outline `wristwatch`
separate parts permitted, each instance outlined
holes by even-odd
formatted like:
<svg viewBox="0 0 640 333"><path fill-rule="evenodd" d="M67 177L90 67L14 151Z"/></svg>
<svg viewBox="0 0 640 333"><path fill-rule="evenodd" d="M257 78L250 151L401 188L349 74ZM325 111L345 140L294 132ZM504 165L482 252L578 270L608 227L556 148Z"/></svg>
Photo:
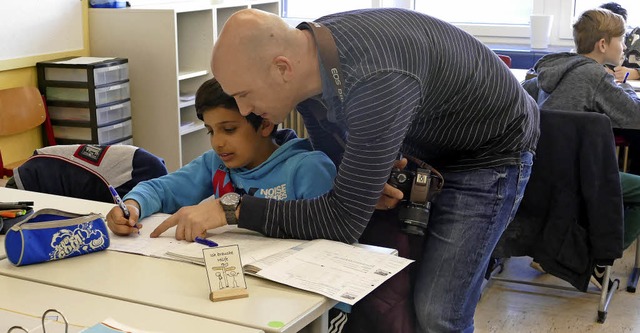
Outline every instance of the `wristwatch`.
<svg viewBox="0 0 640 333"><path fill-rule="evenodd" d="M236 217L235 212L241 200L241 196L234 192L224 194L220 199L220 202L222 206L225 213L227 224L232 225L236 225L238 222Z"/></svg>

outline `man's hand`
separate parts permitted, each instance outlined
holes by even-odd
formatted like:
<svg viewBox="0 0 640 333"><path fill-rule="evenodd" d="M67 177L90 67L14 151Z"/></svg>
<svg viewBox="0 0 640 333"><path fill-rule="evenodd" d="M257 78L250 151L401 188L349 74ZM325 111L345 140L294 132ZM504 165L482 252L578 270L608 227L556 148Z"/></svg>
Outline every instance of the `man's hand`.
<svg viewBox="0 0 640 333"><path fill-rule="evenodd" d="M109 228L115 235L126 236L133 233L138 233L142 226L138 221L140 212L139 204L133 200L126 200L124 203L127 207L130 213L129 219L126 219L122 210L119 206L112 208L106 216L108 229Z"/></svg>
<svg viewBox="0 0 640 333"><path fill-rule="evenodd" d="M379 199L378 200L375 208L379 210L387 210L395 208L401 199L403 199L403 193L398 189L388 184L385 184L383 190ZM394 168L403 169L405 168L408 162L406 158L401 159L394 162Z"/></svg>
<svg viewBox="0 0 640 333"><path fill-rule="evenodd" d="M171 227L176 226L175 237L178 240L194 241L196 236L205 237L207 230L212 229L226 225L226 218L222 207L218 199L213 200L206 200L197 205L193 206L182 207L174 214L160 224L149 236L155 238L159 236Z"/></svg>

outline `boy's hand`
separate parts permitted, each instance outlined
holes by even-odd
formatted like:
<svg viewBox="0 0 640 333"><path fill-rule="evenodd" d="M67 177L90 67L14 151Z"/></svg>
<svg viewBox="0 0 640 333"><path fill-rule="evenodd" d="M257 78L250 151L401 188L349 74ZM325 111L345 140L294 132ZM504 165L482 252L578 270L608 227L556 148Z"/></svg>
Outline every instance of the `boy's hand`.
<svg viewBox="0 0 640 333"><path fill-rule="evenodd" d="M629 73L629 77L626 79L631 80L635 80L640 79L640 75L637 70L633 68L629 68L622 66L618 66L614 68L614 72L613 74L615 78L616 81L621 82L623 81L627 72Z"/></svg>
<svg viewBox="0 0 640 333"><path fill-rule="evenodd" d="M399 202L403 197L402 191L388 184L385 184L382 192L380 197L377 202L375 208L379 210L387 210L395 208ZM403 169L405 168L408 162L406 158L402 158L401 160L396 160L394 164L394 168Z"/></svg>
<svg viewBox="0 0 640 333"><path fill-rule="evenodd" d="M205 200L198 205L183 207L174 214L164 221L151 233L150 237L155 238L159 236L171 227L176 226L175 237L178 240L194 241L197 236L205 237L207 230L212 229L226 225L226 218L222 207L218 198L214 200Z"/></svg>
<svg viewBox="0 0 640 333"><path fill-rule="evenodd" d="M139 229L143 226L139 223L138 223L140 208L138 203L133 200L126 200L124 203L128 208L130 215L128 221L124 216L124 214L121 208L117 206L111 209L107 215L107 225L114 234L122 236L126 236L133 233L139 233Z"/></svg>

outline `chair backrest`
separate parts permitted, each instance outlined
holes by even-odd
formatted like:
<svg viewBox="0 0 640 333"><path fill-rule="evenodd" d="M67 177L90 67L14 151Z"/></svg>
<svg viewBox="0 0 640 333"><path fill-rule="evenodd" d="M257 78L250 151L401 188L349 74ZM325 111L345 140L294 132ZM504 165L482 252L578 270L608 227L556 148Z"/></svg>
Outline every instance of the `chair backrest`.
<svg viewBox="0 0 640 333"><path fill-rule="evenodd" d="M138 182L162 176L167 174L167 170L162 159L141 148L125 145L100 146L96 145L57 145L36 150L35 155L30 158L22 165L15 170L13 181L8 183L7 187L92 200L107 202L114 202L107 186L112 185L121 196L126 195Z"/></svg>
<svg viewBox="0 0 640 333"><path fill-rule="evenodd" d="M45 106L41 95L39 91L36 87L18 87L0 90L0 136L7 136L21 133L39 126L45 121L46 117Z"/></svg>
<svg viewBox="0 0 640 333"><path fill-rule="evenodd" d="M609 118L604 114L581 111L560 111L540 110L540 135L530 179L515 218L503 234L494 252L494 257L531 256L549 273L570 282L579 290L586 290L595 260L612 261L622 256L623 218L622 194L614 143L614 137Z"/></svg>
<svg viewBox="0 0 640 333"><path fill-rule="evenodd" d="M512 62L512 61L510 56L498 54L498 56L507 66L507 67L511 68Z"/></svg>

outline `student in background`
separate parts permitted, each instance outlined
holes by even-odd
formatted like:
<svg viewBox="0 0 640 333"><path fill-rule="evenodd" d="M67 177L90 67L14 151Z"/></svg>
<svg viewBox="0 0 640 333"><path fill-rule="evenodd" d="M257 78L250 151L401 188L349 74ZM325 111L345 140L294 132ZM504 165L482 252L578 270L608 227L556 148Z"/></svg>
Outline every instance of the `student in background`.
<svg viewBox="0 0 640 333"><path fill-rule="evenodd" d="M627 73L629 73L627 79L636 80L640 79L640 72L639 63L629 61L631 56L636 60L636 55L640 56L637 52L633 52L633 55L628 55L634 45L633 41L638 39L633 36L638 34L637 29L629 29L629 31L625 37L625 43L628 51L625 54L625 59L622 65L616 66L611 68L607 67L614 76L617 81L623 81ZM600 8L609 10L623 17L624 21L627 22L627 10L615 2L610 2L601 5ZM636 61L640 62L640 57ZM638 42L640 46L640 41L638 41Z"/></svg>
<svg viewBox="0 0 640 333"><path fill-rule="evenodd" d="M614 127L622 127L631 125L640 126L640 99L628 83L616 83L613 76L606 71L603 65L619 66L624 58L624 21L621 16L604 9L592 9L584 12L573 26L573 35L578 53L559 53L547 55L540 59L534 67L538 77L523 82L523 86L537 101L540 109L597 112L608 115ZM624 218L624 248L628 247L640 233L640 176L626 173L620 173L623 201L625 207ZM592 282L600 288L602 283L604 267L597 267L592 275Z"/></svg>
<svg viewBox="0 0 640 333"><path fill-rule="evenodd" d="M309 199L322 195L331 189L336 172L334 164L324 153L312 150L309 140L296 138L295 133L288 129L277 131L273 123L253 114L244 117L239 112L235 100L224 93L215 78L202 83L196 94L195 106L198 118L204 121L211 143L212 149L175 172L159 178L139 183L123 199L131 214L128 220L124 218L122 210L116 206L107 215L108 226L117 235L127 235L138 230L141 226L138 220L157 212L174 214L170 219L191 213L201 201L212 196L218 198L230 192L280 200ZM176 233L176 239L184 239L184 234Z"/></svg>

